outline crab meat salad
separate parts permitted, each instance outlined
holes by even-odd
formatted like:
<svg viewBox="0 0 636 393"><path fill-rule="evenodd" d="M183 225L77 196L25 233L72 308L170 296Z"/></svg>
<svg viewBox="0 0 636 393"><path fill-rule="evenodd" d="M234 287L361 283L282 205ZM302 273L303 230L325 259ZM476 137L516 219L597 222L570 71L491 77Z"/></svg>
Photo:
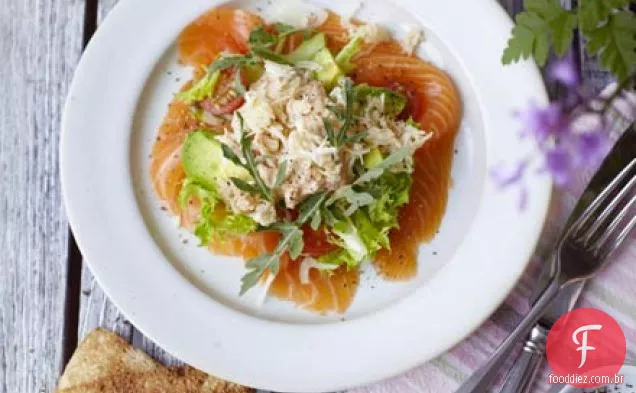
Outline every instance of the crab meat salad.
<svg viewBox="0 0 636 393"><path fill-rule="evenodd" d="M458 93L446 74L412 54L417 44L409 33L410 44L398 43L380 26L342 19L330 12L306 17L296 25L280 23L267 24L257 15L238 9L214 8L185 28L179 39L180 62L194 68L193 77L175 96L160 128L151 155L150 174L156 194L171 213L214 253L244 257L247 270L241 281L240 295L262 283L269 294L315 312L343 312L351 305L358 285L360 267L370 262L385 279L402 280L413 277L417 270L417 245L431 238L441 222L447 198L454 137L458 128L461 109Z"/></svg>

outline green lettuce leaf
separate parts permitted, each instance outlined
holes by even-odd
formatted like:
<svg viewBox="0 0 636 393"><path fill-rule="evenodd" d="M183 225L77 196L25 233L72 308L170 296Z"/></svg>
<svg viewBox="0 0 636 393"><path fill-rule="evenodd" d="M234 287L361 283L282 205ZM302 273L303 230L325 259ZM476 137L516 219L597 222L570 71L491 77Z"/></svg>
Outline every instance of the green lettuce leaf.
<svg viewBox="0 0 636 393"><path fill-rule="evenodd" d="M344 265L348 267L355 267L360 263L345 249L341 248L321 256L317 259L319 263L325 264Z"/></svg>
<svg viewBox="0 0 636 393"><path fill-rule="evenodd" d="M363 36L357 35L352 38L338 53L335 58L336 62L342 71L346 74L351 73L355 68L355 64L353 64L353 58L361 51L363 44Z"/></svg>
<svg viewBox="0 0 636 393"><path fill-rule="evenodd" d="M397 92L387 88L370 86L365 83L354 86L354 93L356 101L363 101L370 97L377 97L384 96L384 110L387 115L396 116L402 112L408 103L407 97Z"/></svg>
<svg viewBox="0 0 636 393"><path fill-rule="evenodd" d="M216 85L220 76L220 72L218 70L207 74L189 89L185 91L181 92L176 95L177 99L189 105L199 102L211 97L214 93Z"/></svg>
<svg viewBox="0 0 636 393"><path fill-rule="evenodd" d="M215 189L210 188L190 178L186 178L181 189L179 197L179 204L182 209L185 209L192 198L196 197L201 203L200 216L195 228L194 233L199 239L201 245L207 245L212 238L221 239L229 235L240 235L249 233L257 230L258 226L254 220L245 215L240 215L217 211L217 205L220 200L218 194Z"/></svg>

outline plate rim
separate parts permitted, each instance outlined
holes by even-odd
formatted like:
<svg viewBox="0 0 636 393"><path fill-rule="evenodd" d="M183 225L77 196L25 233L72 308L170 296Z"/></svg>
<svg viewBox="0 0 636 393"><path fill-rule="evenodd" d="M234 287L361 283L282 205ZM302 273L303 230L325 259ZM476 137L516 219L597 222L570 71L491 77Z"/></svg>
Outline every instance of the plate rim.
<svg viewBox="0 0 636 393"><path fill-rule="evenodd" d="M240 370L241 360L224 349L225 342L212 343L216 358L203 356L195 353L195 347L179 347L179 340L169 330L174 321L161 327L156 323L158 319L149 312L138 296L146 291L120 286L113 268L106 266L105 246L97 239L100 234L88 225L95 216L87 210L90 205L81 200L88 193L77 179L77 159L71 155L81 153L82 146L70 137L80 131L77 126L85 123L80 117L85 115L77 98L94 91L96 83L91 76L96 66L113 44L111 35L116 33L117 24L128 19L136 7L163 6L170 0L121 0L98 29L81 59L70 87L62 119L62 136L60 146L60 164L63 198L70 224L78 244L96 279L113 302L134 325L147 336L165 346L168 351L200 368L211 371L223 378L248 385L271 390L307 392L327 390L337 390L374 382L400 374L444 352L465 338L478 328L505 299L507 295L520 278L539 239L546 217L551 194L551 184L549 180L533 180L533 207L531 211L540 215L533 218L531 234L519 260L525 259L516 265L491 301L468 323L451 339L446 338L433 349L407 355L409 360L399 359L399 364L387 369L378 368L377 363L371 362L366 367L376 366L374 370L366 369L361 373L350 369L340 381L333 376L328 382L318 380L327 370L315 370L308 379L298 378L291 382L275 381L265 375L257 375ZM319 329L329 337L336 337L343 327L349 327L357 321L349 321L330 326L289 326L244 315L220 305L212 308L209 298L180 276L173 281L179 290L164 299L173 302L178 294L185 296L201 307L195 314L202 309L211 309L220 317L227 318L226 324L250 325L249 331L259 327L268 331L275 325L278 332L295 335L294 331L302 330L305 338L308 330ZM145 83L145 79L130 89L136 89L139 94L127 100L126 104L132 104L124 114L115 116L132 119L138 98ZM547 95L536 65L525 64L526 71L535 74L534 78L539 80L539 100L547 101ZM499 13L504 25L512 26L510 19L497 2L489 0L490 5L495 7L494 13ZM169 263L157 264L157 273L164 277L176 275ZM417 4L417 0L396 0L398 4L407 9ZM207 9L225 2L221 0L205 1ZM155 61L144 65L146 76L150 74ZM366 328L374 315L359 318ZM148 254L162 259L157 249L148 249ZM137 205L131 182L130 189L125 191ZM401 325L389 319L383 320L388 327ZM145 245L153 241L150 237L137 233L141 238L145 238ZM201 12L193 11L181 16L190 18ZM449 274L445 265L437 274L442 275ZM311 359L306 355L295 357L294 361ZM414 301L410 295L399 307ZM227 360L231 360L232 367L221 365ZM198 7L204 2L197 0ZM265 359L261 353L257 358ZM485 2L476 2L486 6ZM139 223L133 227L139 228ZM387 314L382 311L377 314Z"/></svg>

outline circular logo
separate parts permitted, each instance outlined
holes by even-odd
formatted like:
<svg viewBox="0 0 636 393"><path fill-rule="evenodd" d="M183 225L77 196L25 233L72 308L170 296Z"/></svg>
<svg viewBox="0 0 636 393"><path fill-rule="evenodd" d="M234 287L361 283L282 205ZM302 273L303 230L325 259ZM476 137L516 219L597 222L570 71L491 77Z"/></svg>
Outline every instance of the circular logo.
<svg viewBox="0 0 636 393"><path fill-rule="evenodd" d="M546 344L546 354L549 363L557 380L581 388L590 388L612 383L615 377L624 363L626 354L626 342L624 333L617 321L605 312L590 308L580 308L572 311L560 317L550 330Z"/></svg>

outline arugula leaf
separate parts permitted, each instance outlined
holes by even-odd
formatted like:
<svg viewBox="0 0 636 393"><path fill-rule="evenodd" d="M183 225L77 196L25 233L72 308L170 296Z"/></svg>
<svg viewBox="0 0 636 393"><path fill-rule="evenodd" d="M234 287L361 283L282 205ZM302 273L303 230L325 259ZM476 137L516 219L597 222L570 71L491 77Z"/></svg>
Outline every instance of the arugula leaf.
<svg viewBox="0 0 636 393"><path fill-rule="evenodd" d="M278 22L274 24L274 27L279 34L284 36L298 32L305 30L301 28L297 28L291 25L283 23Z"/></svg>
<svg viewBox="0 0 636 393"><path fill-rule="evenodd" d="M271 226L267 229L275 230L281 233L281 237L277 246L272 253L267 253L247 261L246 266L249 272L241 278L242 284L240 294L241 296L258 283L261 277L269 270L269 274L277 275L280 269L280 259L283 254L288 251L292 259L296 259L301 253L304 246L303 237L303 232L295 225L291 223L279 223Z"/></svg>
<svg viewBox="0 0 636 393"><path fill-rule="evenodd" d="M275 62L281 64L290 65L294 64L284 56L277 53L265 47L256 46L252 48L252 52L257 56L263 59Z"/></svg>
<svg viewBox="0 0 636 393"><path fill-rule="evenodd" d="M323 123L328 140L332 146L338 148L348 143L354 143L363 139L368 133L364 132L352 135L348 135L347 133L355 121L354 109L355 95L352 79L344 78L343 87L343 93L345 105L344 111L340 110L334 106L329 106L327 107L341 123L340 129L336 132L326 118L323 118Z"/></svg>
<svg viewBox="0 0 636 393"><path fill-rule="evenodd" d="M377 178L381 176L386 170L395 165L401 162L405 159L410 156L410 151L406 146L399 149L394 152L381 162L371 168L357 179L354 183L354 185L359 185L368 182Z"/></svg>
<svg viewBox="0 0 636 393"><path fill-rule="evenodd" d="M234 77L234 91L241 96L245 96L246 92L246 88L243 84L241 76L241 69L237 67L235 70Z"/></svg>
<svg viewBox="0 0 636 393"><path fill-rule="evenodd" d="M255 56L251 52L245 55L223 54L215 61L209 66L208 71L211 73L215 71L219 71L234 67L247 68L257 66L261 64L261 59Z"/></svg>
<svg viewBox="0 0 636 393"><path fill-rule="evenodd" d="M231 177L230 179L235 186L239 189L243 191L247 192L251 194L260 194L260 190L254 185L248 183L241 179L235 177Z"/></svg>
<svg viewBox="0 0 636 393"><path fill-rule="evenodd" d="M288 162L285 159L280 165L275 179L274 188L277 188L281 186L285 180L287 173Z"/></svg>
<svg viewBox="0 0 636 393"><path fill-rule="evenodd" d="M314 194L305 199L299 206L299 214L296 221L299 225L304 225L311 217L312 221L317 220L316 216L320 216L322 205L326 198L327 193L323 191ZM319 227L319 224L315 225Z"/></svg>
<svg viewBox="0 0 636 393"><path fill-rule="evenodd" d="M251 176L255 184L250 184L241 179L234 177L230 179L237 188L255 195L259 195L268 201L272 201L273 197L272 192L261 177L257 167L256 161L251 150L252 138L245 132L244 125L244 120L241 114L237 110L236 115L239 119L241 138L240 142L241 148L241 152L245 161L244 163L234 152L230 147L225 144L221 143L221 146L224 157L239 166L245 169Z"/></svg>
<svg viewBox="0 0 636 393"><path fill-rule="evenodd" d="M570 11L563 9L558 0L524 0L526 11L519 13L516 17L516 25L512 31L512 37L508 40L508 45L503 53L502 62L506 64L527 58L532 55L540 66L545 65L549 52L550 44L554 45L555 52L560 55L564 55L570 45L573 38L573 31L577 23L577 15Z"/></svg>
<svg viewBox="0 0 636 393"><path fill-rule="evenodd" d="M255 160L251 149L252 139L243 132L241 139L241 150L246 163L245 168L251 175L254 181L259 194L267 201L272 201L273 199L272 193L263 180L257 168ZM241 129L243 126L242 116L237 111L241 124Z"/></svg>
<svg viewBox="0 0 636 393"><path fill-rule="evenodd" d="M229 160L236 165L240 166L244 168L245 168L245 165L229 146L224 143L221 143L222 152L224 157Z"/></svg>
<svg viewBox="0 0 636 393"><path fill-rule="evenodd" d="M251 31L248 40L248 44L251 46L261 46L268 47L276 43L276 39L273 35L266 31L264 26L261 25Z"/></svg>
<svg viewBox="0 0 636 393"><path fill-rule="evenodd" d="M625 80L628 76L636 71L636 16L632 13L628 11L618 11L608 15L606 20L597 23L595 27L591 27L593 24L592 20L585 22L590 24L583 30L585 35L588 40L588 51L599 55L601 65L606 69L612 72L617 78L619 82ZM598 0L590 0L593 2Z"/></svg>

